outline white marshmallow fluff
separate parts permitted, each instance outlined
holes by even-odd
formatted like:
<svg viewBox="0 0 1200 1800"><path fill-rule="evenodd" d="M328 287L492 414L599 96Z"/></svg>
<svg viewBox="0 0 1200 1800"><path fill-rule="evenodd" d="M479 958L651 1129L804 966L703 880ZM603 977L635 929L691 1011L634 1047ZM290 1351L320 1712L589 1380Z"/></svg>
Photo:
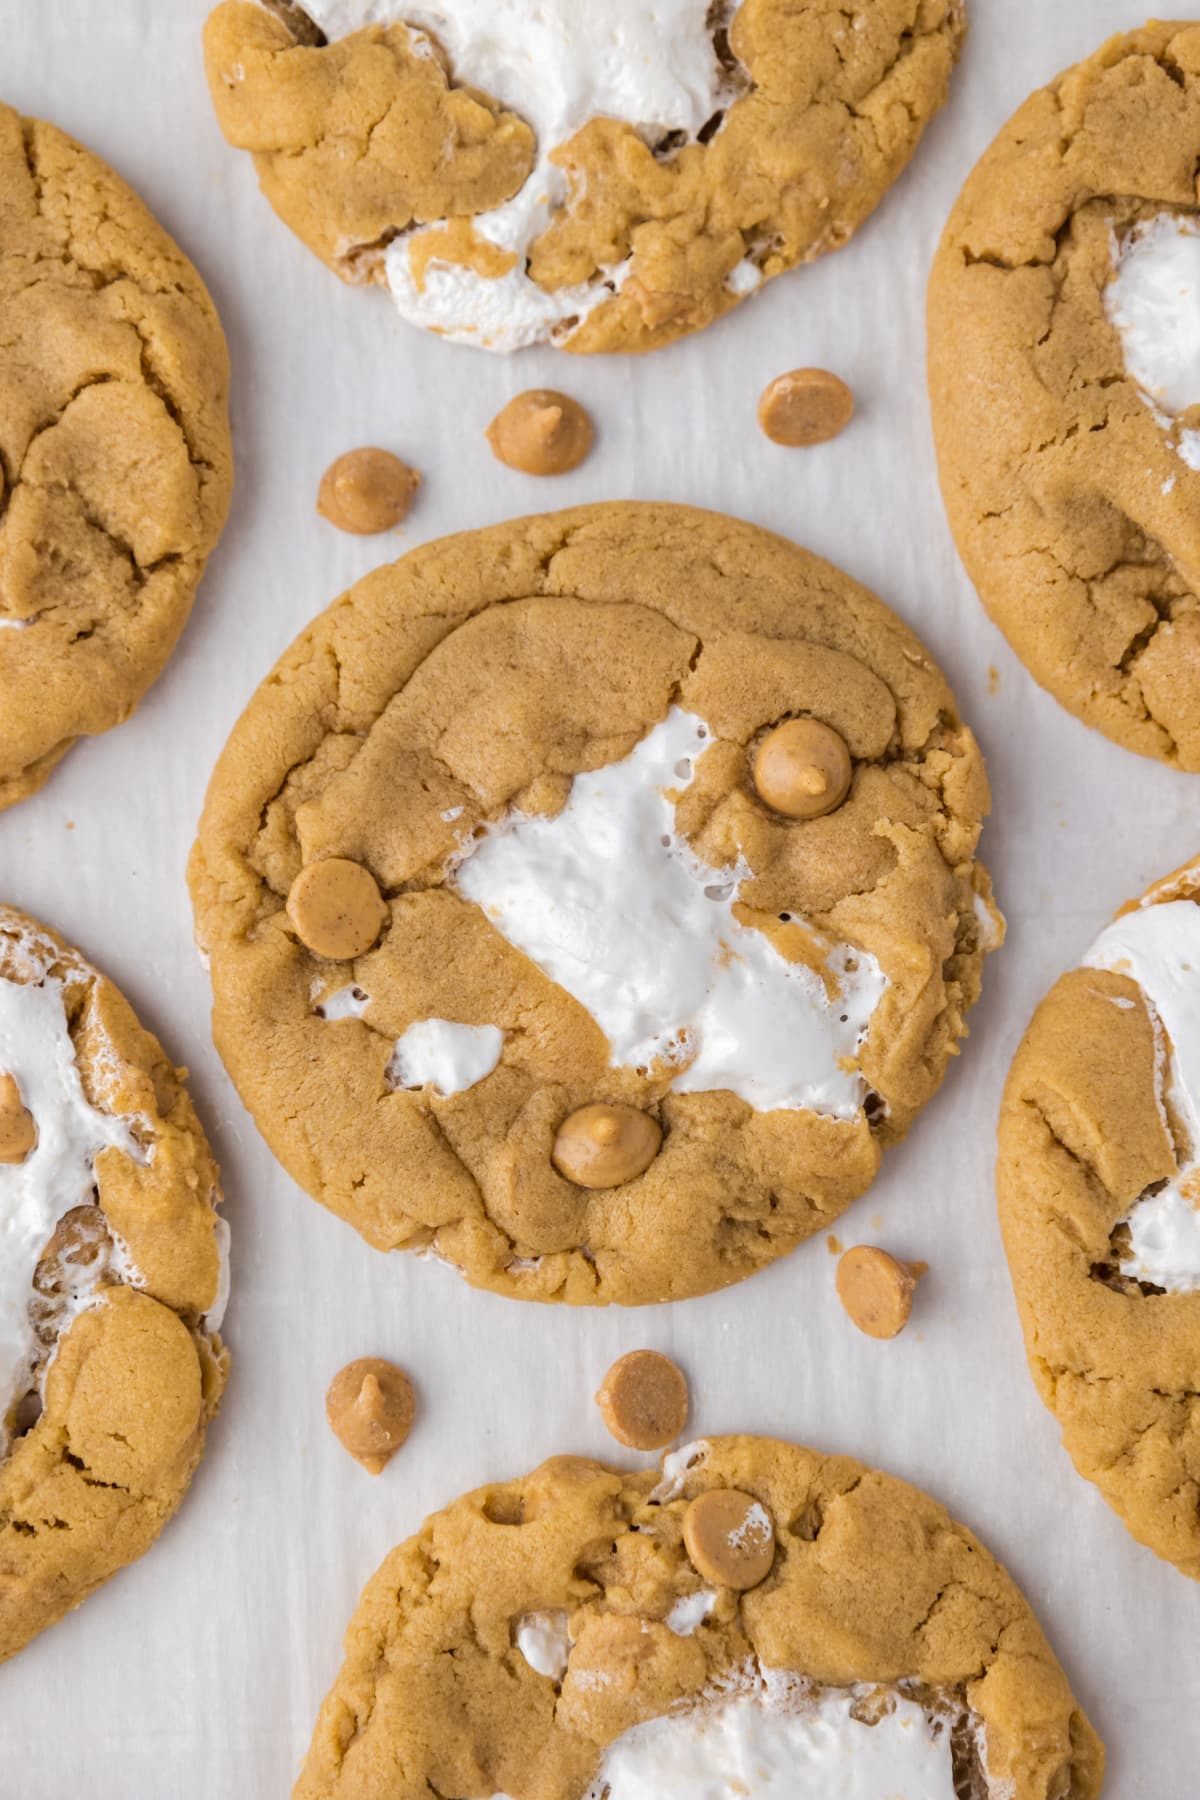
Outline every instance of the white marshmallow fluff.
<svg viewBox="0 0 1200 1800"><path fill-rule="evenodd" d="M516 1646L527 1663L538 1673L556 1682L561 1681L567 1667L571 1643L568 1628L568 1614L562 1608L524 1614L517 1623L515 1638Z"/></svg>
<svg viewBox="0 0 1200 1800"><path fill-rule="evenodd" d="M1162 213L1113 245L1114 276L1105 293L1105 311L1120 335L1125 364L1165 426L1200 400L1200 221L1186 215ZM1200 432L1184 430L1179 434L1178 451L1191 468L1200 469Z"/></svg>
<svg viewBox="0 0 1200 1800"><path fill-rule="evenodd" d="M1116 920L1102 933L1084 960L1085 966L1125 974L1138 984L1153 1015L1169 1042L1164 1071L1164 1095L1191 1141L1178 1174L1162 1188L1140 1199L1126 1218L1132 1246L1120 1265L1123 1274L1176 1293L1200 1291L1200 944L1200 906L1188 899L1142 906Z"/></svg>
<svg viewBox="0 0 1200 1800"><path fill-rule="evenodd" d="M491 350L508 351L552 338L610 296L624 269L607 270L586 284L547 293L526 275L527 254L567 194L567 179L549 157L591 119L604 116L632 123L651 141L676 130L691 138L731 99L708 25L711 0L605 0L603 5L558 0L304 0L304 9L331 40L370 24L406 23L437 40L454 82L481 89L524 118L536 135L536 162L523 186L508 203L473 218L475 233L517 256L510 273L491 279L460 265L430 263L418 289L407 236L397 237L385 254L389 289L403 317L418 325Z"/></svg>
<svg viewBox="0 0 1200 1800"><path fill-rule="evenodd" d="M29 1312L35 1271L59 1220L70 1209L93 1202L95 1157L108 1146L141 1156L126 1122L92 1106L84 1093L65 1012L62 982L47 975L39 984L24 984L0 978L0 1071L13 1078L38 1130L36 1145L21 1164L0 1164L0 1455L7 1445L3 1418L25 1389L35 1359L36 1344Z"/></svg>
<svg viewBox="0 0 1200 1800"><path fill-rule="evenodd" d="M675 1071L670 1084L676 1092L731 1090L759 1110L808 1109L845 1120L857 1115L866 1091L853 1064L888 982L874 956L831 943L826 964L832 989L808 966L787 961L764 934L734 918L739 882L751 873L743 866L717 870L701 862L676 832L672 794L687 789L708 741L707 727L696 715L676 707L621 761L574 779L566 805L554 819L513 814L471 845L452 877L461 892L480 906L503 935L586 1008L609 1040L613 1065Z"/></svg>
<svg viewBox="0 0 1200 1800"><path fill-rule="evenodd" d="M430 1085L441 1097L450 1097L475 1085L495 1069L503 1048L504 1034L498 1027L466 1025L434 1017L413 1023L397 1041L386 1074L393 1088L415 1089Z"/></svg>

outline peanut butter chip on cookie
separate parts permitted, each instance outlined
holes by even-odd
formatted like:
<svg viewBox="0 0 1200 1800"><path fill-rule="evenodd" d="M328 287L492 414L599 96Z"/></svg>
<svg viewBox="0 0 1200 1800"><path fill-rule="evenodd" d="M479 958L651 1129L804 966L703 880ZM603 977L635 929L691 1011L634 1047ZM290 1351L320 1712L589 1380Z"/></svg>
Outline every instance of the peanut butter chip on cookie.
<svg viewBox="0 0 1200 1800"><path fill-rule="evenodd" d="M765 804L788 818L813 819L834 811L845 800L851 785L853 766L848 746L838 733L815 719L788 720L765 735L755 754L753 768L755 787Z"/></svg>
<svg viewBox="0 0 1200 1800"><path fill-rule="evenodd" d="M811 447L834 438L849 424L854 412L854 397L846 383L829 371L803 367L778 376L763 390L758 407L758 418L762 430L773 442L790 447Z"/></svg>
<svg viewBox="0 0 1200 1800"><path fill-rule="evenodd" d="M578 1185L594 1189L616 1187L643 1173L657 1155L662 1139L662 1129L651 1116L631 1106L619 1103L592 1103L572 1112L559 1128L552 1151L552 1162L561 1175Z"/></svg>
<svg viewBox="0 0 1200 1800"><path fill-rule="evenodd" d="M372 1474L379 1474L410 1433L415 1411L414 1391L405 1373L387 1360L369 1357L352 1361L335 1375L326 1395L326 1411L329 1425L350 1455Z"/></svg>
<svg viewBox="0 0 1200 1800"><path fill-rule="evenodd" d="M287 914L298 937L312 953L331 960L346 961L364 953L377 941L387 915L387 908L373 874L362 865L344 858L326 858L307 865L293 882L286 905Z"/></svg>
<svg viewBox="0 0 1200 1800"><path fill-rule="evenodd" d="M837 1292L851 1321L864 1333L878 1339L891 1339L898 1335L909 1320L916 1283L929 1267L925 1262L903 1263L880 1248L862 1245L847 1250L839 1262L836 1278Z"/></svg>
<svg viewBox="0 0 1200 1800"><path fill-rule="evenodd" d="M744 1592L760 1584L771 1571L775 1549L775 1535L772 1520L763 1505L747 1493L731 1489L713 1489L698 1496L688 1505L683 1524L683 1539L688 1556L700 1577L714 1585Z"/></svg>
<svg viewBox="0 0 1200 1800"><path fill-rule="evenodd" d="M37 1131L32 1115L24 1105L16 1082L10 1074L0 1074L0 1164L16 1165L23 1162L36 1145Z"/></svg>
<svg viewBox="0 0 1200 1800"><path fill-rule="evenodd" d="M395 527L407 515L420 480L419 474L392 453L376 447L360 447L341 456L325 471L320 484L316 510L341 531L360 535L375 534Z"/></svg>
<svg viewBox="0 0 1200 1800"><path fill-rule="evenodd" d="M628 1448L647 1451L658 1450L673 1441L682 1431L688 1416L688 1391L685 1376L669 1358L655 1351L637 1350L620 1357L609 1369L595 1398L610 1434Z"/></svg>
<svg viewBox="0 0 1200 1800"><path fill-rule="evenodd" d="M549 476L569 472L581 464L593 444L594 432L590 417L577 401L555 390L534 389L523 392L510 400L488 427L486 434L494 455L507 466L530 475Z"/></svg>

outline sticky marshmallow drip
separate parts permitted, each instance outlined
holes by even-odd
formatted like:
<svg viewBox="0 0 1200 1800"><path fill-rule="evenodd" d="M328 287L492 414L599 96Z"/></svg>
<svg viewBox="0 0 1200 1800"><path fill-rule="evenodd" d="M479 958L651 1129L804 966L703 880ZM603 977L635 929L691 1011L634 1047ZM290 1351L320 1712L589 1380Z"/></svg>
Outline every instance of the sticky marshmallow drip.
<svg viewBox="0 0 1200 1800"><path fill-rule="evenodd" d="M466 1025L432 1017L412 1024L397 1041L385 1076L393 1088L417 1089L428 1085L441 1097L450 1097L475 1085L493 1071L500 1060L505 1034L498 1027Z"/></svg>

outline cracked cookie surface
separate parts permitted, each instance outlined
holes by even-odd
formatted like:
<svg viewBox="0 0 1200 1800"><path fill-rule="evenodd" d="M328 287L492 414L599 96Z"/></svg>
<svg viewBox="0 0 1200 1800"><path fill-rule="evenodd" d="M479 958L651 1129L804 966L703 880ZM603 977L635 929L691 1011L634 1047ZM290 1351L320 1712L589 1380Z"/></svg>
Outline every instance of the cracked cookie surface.
<svg viewBox="0 0 1200 1800"><path fill-rule="evenodd" d="M1077 717L1129 748L1188 770L1200 770L1200 474L1181 454L1171 426L1126 368L1120 331L1105 306L1120 248L1137 228L1166 211L1195 223L1200 152L1200 25L1158 23L1116 39L1026 102L977 165L951 215L933 270L929 294L929 376L943 493L960 554L984 604L1035 678Z"/></svg>
<svg viewBox="0 0 1200 1800"><path fill-rule="evenodd" d="M694 68L667 93L662 117L622 114L622 15L580 68L544 69L537 89L529 84L528 58L495 52L505 91L486 94L489 48L461 81L443 53L403 22L407 15L436 36L439 15L464 31L452 5L317 0L309 7L224 0L206 23L206 65L217 117L229 142L253 153L262 189L278 214L343 279L386 284L407 318L494 349L547 340L583 352L647 350L704 327L780 272L845 243L904 168L945 93L964 33L963 0L864 0L851 11L837 0L744 0L744 4L668 8L661 24L628 15L664 65L687 33L710 41L707 79ZM595 92L585 116L547 114L567 135L540 146L532 126L555 85ZM653 74L640 37L628 54L630 109ZM559 9L511 5L499 35L511 38ZM537 41L544 56L579 54L565 21L556 53L553 30ZM308 14L329 27L328 44ZM516 217L529 203L532 225Z"/></svg>
<svg viewBox="0 0 1200 1800"><path fill-rule="evenodd" d="M104 163L57 129L0 105L0 665L0 810L35 792L77 738L107 730L126 719L162 669L187 618L196 586L225 519L233 476L227 413L228 355L214 307L195 270L130 189Z"/></svg>
<svg viewBox="0 0 1200 1800"><path fill-rule="evenodd" d="M16 1154L0 1162L0 1206L5 1218L5 1266L0 1294L0 1661L9 1656L150 1546L183 1498L224 1387L228 1359L218 1333L226 1285L226 1230L217 1213L218 1173L179 1072L111 983L55 934L10 908L0 906L0 1070L19 1094L35 1127ZM30 1279L17 1280L12 1266L24 1257Z"/></svg>
<svg viewBox="0 0 1200 1800"><path fill-rule="evenodd" d="M1196 1004L1200 938L1200 862L1152 887L1142 902L1125 909L1077 968L1062 977L1036 1011L1008 1077L999 1128L998 1192L1001 1224L1034 1382L1062 1428L1063 1442L1080 1474L1094 1483L1134 1536L1193 1579L1200 1579L1200 1224L1194 1168L1200 1145L1192 1103L1197 1087L1190 1014ZM1159 942L1147 951L1140 942L1152 931Z"/></svg>
<svg viewBox="0 0 1200 1800"><path fill-rule="evenodd" d="M637 1781L639 1749L670 1712L672 1729L753 1709L759 1750L770 1752L773 1727L816 1711L827 1734L840 1735L858 1718L885 1734L891 1713L905 1708L907 1730L937 1732L940 1781L919 1788L953 1800L1092 1800L1101 1790L1104 1753L1025 1599L983 1546L928 1495L854 1461L759 1437L701 1440L664 1460L663 1470L624 1474L579 1458L554 1458L524 1479L480 1488L428 1519L416 1535L389 1555L366 1587L345 1638L345 1662L320 1714L294 1800L422 1800L431 1793L517 1800L580 1800L613 1789L618 1796L688 1790L679 1762L661 1790L644 1764ZM750 1498L775 1530L770 1572L747 1593L707 1585L691 1565L684 1523L696 1499L725 1488ZM809 1757L799 1757L774 1792L841 1792L836 1761L813 1785ZM706 1758L707 1793L722 1791Z"/></svg>
<svg viewBox="0 0 1200 1800"><path fill-rule="evenodd" d="M434 1252L476 1283L517 1298L633 1304L697 1294L738 1280L827 1226L873 1179L883 1148L902 1138L954 1054L1001 924L974 850L989 798L981 755L932 659L899 619L845 575L784 540L723 516L665 505L607 504L523 520L433 543L364 578L299 637L252 699L215 769L190 866L198 941L211 960L216 1045L263 1134L294 1179L378 1246ZM752 1104L716 1078L706 1091L677 1091L679 1060L620 1058L591 1010L513 943L464 889L484 841L496 843L514 819L559 821L582 773L619 768L689 710L710 735L673 802L675 838L713 874L712 905L731 903L756 951L778 953L778 975L813 983L831 943L856 974L819 991L822 1030L868 967L879 997L856 1049L822 1072L839 1086L839 1105ZM753 785L753 749L765 730L790 715L813 715L842 736L854 759L851 790L834 812L789 820L763 805ZM364 868L386 904L335 962L306 949L288 902L322 864ZM592 1173L564 1151L566 1120L598 1133ZM754 1050L769 1016L742 1037Z"/></svg>

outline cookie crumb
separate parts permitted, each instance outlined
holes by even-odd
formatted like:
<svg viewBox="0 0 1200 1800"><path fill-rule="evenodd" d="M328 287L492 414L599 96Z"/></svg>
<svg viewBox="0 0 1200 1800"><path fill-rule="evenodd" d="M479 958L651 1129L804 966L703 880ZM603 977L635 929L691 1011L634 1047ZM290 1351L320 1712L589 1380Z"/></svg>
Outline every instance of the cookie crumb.
<svg viewBox="0 0 1200 1800"><path fill-rule="evenodd" d="M844 1247L840 1239L835 1234L830 1234L827 1239L827 1249L831 1255L839 1256L842 1254Z"/></svg>
<svg viewBox="0 0 1200 1800"><path fill-rule="evenodd" d="M317 512L341 531L357 535L373 535L395 527L406 517L421 479L419 473L390 452L376 447L362 447L343 454L327 468L318 487Z"/></svg>
<svg viewBox="0 0 1200 1800"><path fill-rule="evenodd" d="M994 665L988 665L987 672L987 692L989 696L993 696L999 692L1000 686L1000 670Z"/></svg>
<svg viewBox="0 0 1200 1800"><path fill-rule="evenodd" d="M848 746L837 731L813 718L798 718L786 721L767 733L759 745L753 760L753 782L761 800L774 811L794 819L814 819L838 809L849 792L854 770Z"/></svg>
<svg viewBox="0 0 1200 1800"><path fill-rule="evenodd" d="M631 1449L646 1451L662 1449L680 1435L688 1418L688 1387L683 1373L671 1359L653 1350L637 1350L623 1355L610 1367L595 1397L607 1430L616 1440Z"/></svg>
<svg viewBox="0 0 1200 1800"><path fill-rule="evenodd" d="M16 1165L24 1162L37 1144L37 1129L32 1115L23 1102L17 1083L11 1075L0 1072L0 1164Z"/></svg>
<svg viewBox="0 0 1200 1800"><path fill-rule="evenodd" d="M385 1359L367 1357L350 1362L335 1375L326 1394L326 1413L330 1427L349 1454L372 1474L379 1474L408 1437L414 1420L415 1403L412 1385L402 1370Z"/></svg>
<svg viewBox="0 0 1200 1800"><path fill-rule="evenodd" d="M588 412L571 397L555 390L530 389L512 398L487 427L486 436L495 458L517 471L537 476L551 476L569 472L580 465L591 449L595 433Z"/></svg>
<svg viewBox="0 0 1200 1800"><path fill-rule="evenodd" d="M662 1131L657 1121L648 1114L632 1106L619 1103L591 1103L572 1112L559 1127L550 1157L555 1168L568 1180L580 1186L594 1189L615 1187L636 1178L646 1170L657 1155L662 1141Z"/></svg>
<svg viewBox="0 0 1200 1800"><path fill-rule="evenodd" d="M847 384L835 374L818 368L801 368L777 376L765 387L758 404L758 418L761 429L772 442L789 447L811 447L830 440L840 434L851 421L855 408L854 396Z"/></svg>
<svg viewBox="0 0 1200 1800"><path fill-rule="evenodd" d="M347 859L332 857L317 860L303 868L292 884L286 904L287 915L301 942L316 955L335 961L351 960L371 948L379 937L388 910L372 873L362 865Z"/></svg>
<svg viewBox="0 0 1200 1800"><path fill-rule="evenodd" d="M838 1295L851 1321L865 1334L878 1339L892 1339L901 1332L909 1320L916 1284L929 1267L925 1262L903 1263L882 1249L859 1244L844 1253L839 1264L836 1277Z"/></svg>
<svg viewBox="0 0 1200 1800"><path fill-rule="evenodd" d="M702 1493L688 1505L683 1524L684 1547L699 1576L717 1586L744 1592L759 1585L769 1574L774 1560L775 1540L774 1526L764 1506L752 1496L739 1490L719 1488Z"/></svg>

